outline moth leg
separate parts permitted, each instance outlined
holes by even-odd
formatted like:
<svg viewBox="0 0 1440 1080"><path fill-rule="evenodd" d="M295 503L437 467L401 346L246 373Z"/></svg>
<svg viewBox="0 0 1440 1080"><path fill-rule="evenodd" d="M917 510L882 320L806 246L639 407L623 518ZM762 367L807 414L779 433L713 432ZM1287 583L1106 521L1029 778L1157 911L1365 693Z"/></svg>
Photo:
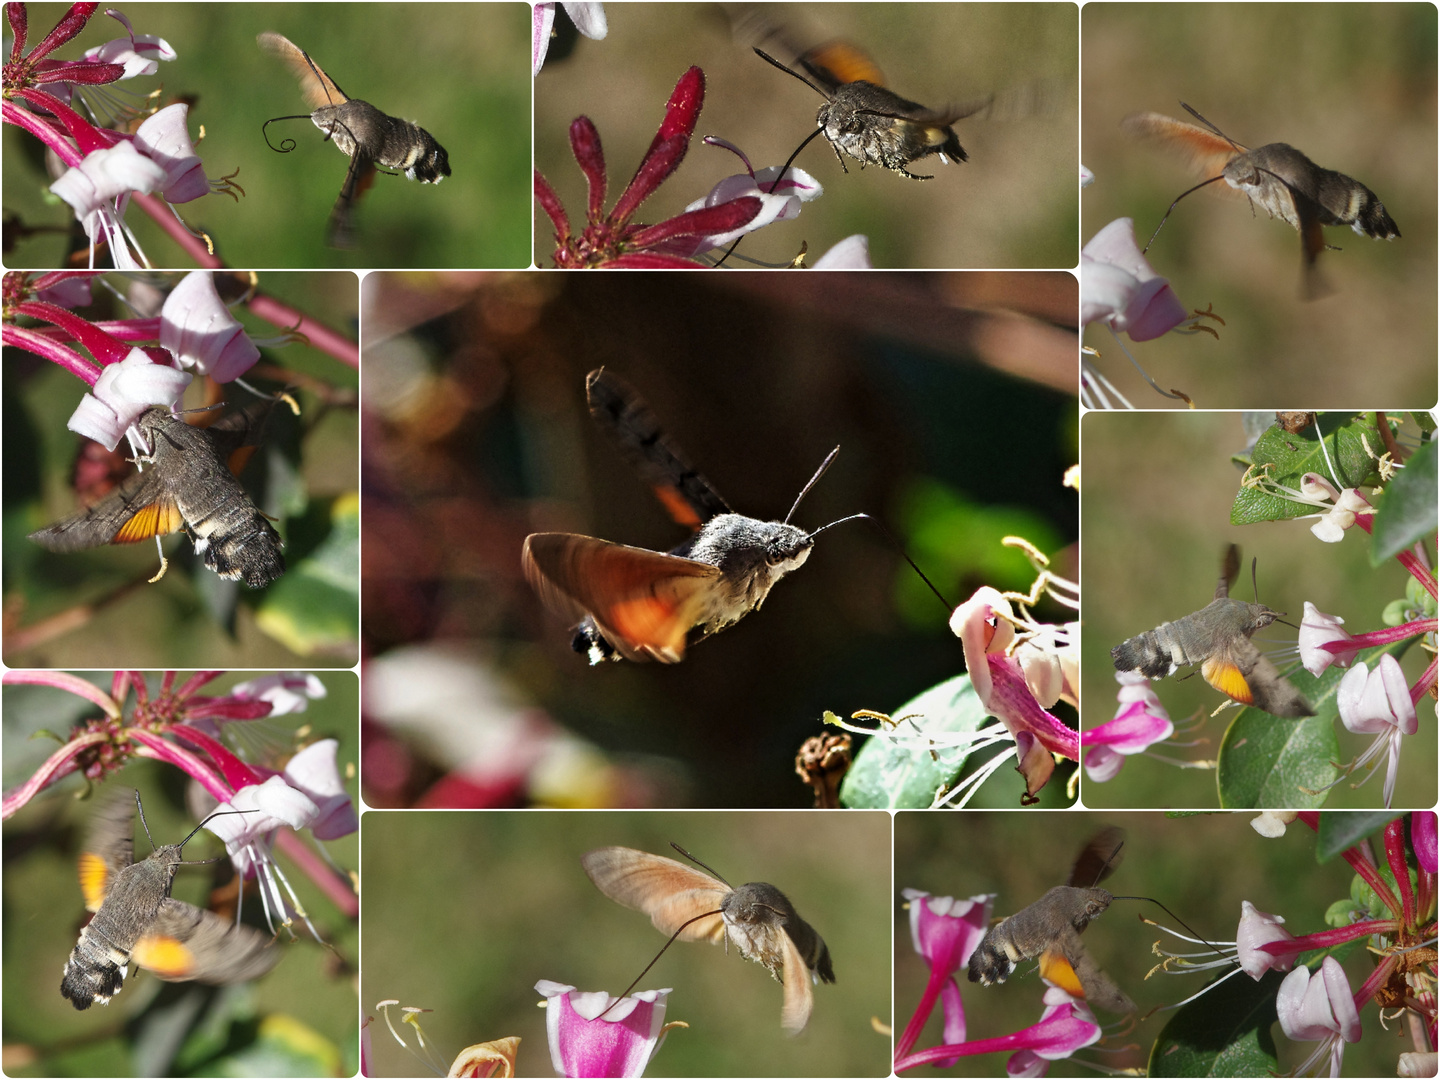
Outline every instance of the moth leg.
<svg viewBox="0 0 1440 1080"><path fill-rule="evenodd" d="M848 169L839 148L832 142L830 144L835 155L842 168L842 172L848 174Z"/></svg>

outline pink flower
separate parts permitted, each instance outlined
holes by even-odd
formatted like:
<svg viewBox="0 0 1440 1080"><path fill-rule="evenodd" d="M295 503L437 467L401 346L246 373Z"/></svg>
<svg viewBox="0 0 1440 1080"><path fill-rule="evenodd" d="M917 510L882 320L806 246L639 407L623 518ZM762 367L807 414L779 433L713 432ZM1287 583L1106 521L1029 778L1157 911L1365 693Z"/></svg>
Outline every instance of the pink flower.
<svg viewBox="0 0 1440 1080"><path fill-rule="evenodd" d="M1283 980L1276 999L1276 1010L1283 1030L1289 1038L1299 1041L1322 1041L1310 1059L1296 1071L1299 1076L1329 1056L1331 1077L1339 1076L1344 1042L1357 1042L1361 1035L1361 1026L1354 1000L1343 970L1333 957L1327 956L1322 962L1320 972L1313 976L1305 966L1298 967Z"/></svg>
<svg viewBox="0 0 1440 1080"><path fill-rule="evenodd" d="M193 378L189 374L155 362L141 348L133 348L123 361L106 365L89 393L85 394L67 423L68 428L113 450L127 430L145 410L154 405L173 405Z"/></svg>
<svg viewBox="0 0 1440 1080"><path fill-rule="evenodd" d="M1388 809L1391 805L1398 769L1402 736L1415 734L1418 729L1417 715L1404 675L1392 654L1381 654L1373 673L1364 662L1358 662L1342 679L1337 689L1336 698L1341 721L1351 732L1377 734L1377 738L1355 763L1355 768L1365 767L1384 753L1387 758L1386 777L1383 788L1384 805Z"/></svg>
<svg viewBox="0 0 1440 1080"><path fill-rule="evenodd" d="M248 371L260 358L260 352L247 336L241 323L232 316L216 290L211 271L195 270L180 281L166 298L161 310L160 344L174 355L179 364L222 383L231 381Z"/></svg>
<svg viewBox="0 0 1440 1080"><path fill-rule="evenodd" d="M732 144L716 137L706 137L705 144L725 148L736 154L745 165L747 172L727 177L718 182L708 195L686 206L686 213L723 205L748 196L761 199L761 211L744 226L711 236L677 239L662 246L669 253L689 257L730 244L741 236L779 220L788 220L798 216L802 203L814 200L823 194L823 187L809 174L794 168L784 169L770 166L755 173L745 154Z"/></svg>
<svg viewBox="0 0 1440 1080"><path fill-rule="evenodd" d="M999 719L1016 739L1017 768L1026 780L1026 794L1022 801L1032 801L1054 771L1054 754L1074 760L1079 758L1078 734L1042 708L1026 680L1018 660L1006 653L1015 633L1007 617L1014 615L1008 602L995 588L983 587L953 612L949 626L960 639L973 686L987 712Z"/></svg>
<svg viewBox="0 0 1440 1080"><path fill-rule="evenodd" d="M1440 859L1437 859L1437 814L1432 811L1415 812L1411 819L1411 827L1412 843L1418 865L1426 873L1433 875L1440 869Z"/></svg>
<svg viewBox="0 0 1440 1080"><path fill-rule="evenodd" d="M587 0L565 0L564 8L577 30L586 37L596 40L603 40L609 31L603 3ZM556 4L551 0L541 0L534 5L532 29L532 76L539 74L547 54L552 33Z"/></svg>
<svg viewBox="0 0 1440 1080"><path fill-rule="evenodd" d="M958 900L948 896L934 897L924 891L906 888L901 893L909 903L910 926L913 947L926 960L930 973L926 989L918 1006L896 1046L896 1060L908 1054L932 1012L937 996L941 1001L944 1019L943 1040L946 1044L962 1043L966 1036L966 1024L960 988L955 975L981 941L987 931L994 895L989 894ZM953 1064L955 1059L935 1063L943 1068Z"/></svg>
<svg viewBox="0 0 1440 1080"><path fill-rule="evenodd" d="M896 1073L927 1064L934 1064L957 1057L1011 1051L1016 1052L1007 1066L1008 1075L1041 1075L1044 1061L1063 1059L1100 1039L1101 1029L1086 1005L1057 987L1049 986L1044 995L1045 1009L1038 1023L1009 1035L930 1048L895 1060Z"/></svg>
<svg viewBox="0 0 1440 1080"><path fill-rule="evenodd" d="M1267 970L1289 971L1295 961L1295 955L1276 955L1261 948L1270 942L1294 940L1294 936L1283 929L1284 919L1280 916L1261 911L1247 900L1242 902L1242 915L1236 934L1237 959L1242 970L1258 982Z"/></svg>
<svg viewBox="0 0 1440 1080"><path fill-rule="evenodd" d="M109 243L112 261L117 269L142 269L142 264L131 255L123 219L130 192L151 193L164 184L167 178L165 169L141 153L130 141L122 141L112 147L91 150L78 165L70 168L49 187L51 191L71 206L91 242L90 265L94 264L94 246L102 238Z"/></svg>
<svg viewBox="0 0 1440 1080"><path fill-rule="evenodd" d="M862 234L855 234L840 241L833 246L815 262L813 269L820 270L872 269L868 244L868 237Z"/></svg>
<svg viewBox="0 0 1440 1080"><path fill-rule="evenodd" d="M308 823L313 835L319 840L332 840L356 831L358 819L338 768L336 758L339 742L330 738L316 741L293 756L286 765L283 774L287 782L310 799L316 808Z"/></svg>
<svg viewBox="0 0 1440 1080"><path fill-rule="evenodd" d="M1174 294L1167 280L1159 276L1148 263L1135 242L1132 218L1120 218L1103 227L1081 251L1081 318L1083 323L1106 322L1117 332L1126 332L1136 342L1156 338L1187 321L1187 313Z"/></svg>
<svg viewBox="0 0 1440 1080"><path fill-rule="evenodd" d="M1088 749L1083 760L1087 778L1096 782L1105 782L1117 775L1124 763L1125 756L1145 751L1152 744L1170 738L1174 731L1174 726L1146 676L1128 672L1117 672L1117 680L1122 684L1117 698L1120 706L1113 721L1080 732L1080 745Z"/></svg>
<svg viewBox="0 0 1440 1080"><path fill-rule="evenodd" d="M122 80L140 76L155 75L158 71L158 61L174 61L178 55L165 39L152 35L135 35L128 19L120 12L114 9L107 9L106 13L124 25L129 36L115 39L85 51L83 56L86 61L123 66L124 72L117 79Z"/></svg>
<svg viewBox="0 0 1440 1080"><path fill-rule="evenodd" d="M271 706L269 716L286 715L305 711L310 700L324 699L327 695L326 688L315 674L303 672L283 672L263 676L237 685L230 692L230 697L242 700L256 700L268 702Z"/></svg>
<svg viewBox="0 0 1440 1080"><path fill-rule="evenodd" d="M1352 636L1340 628L1345 619L1321 612L1308 600L1304 604L1304 615L1298 631L1298 645L1303 667L1313 675L1318 676L1333 663L1341 667L1347 667L1359 649L1359 644L1342 652L1325 647L1333 643L1353 641Z"/></svg>
<svg viewBox="0 0 1440 1080"><path fill-rule="evenodd" d="M751 195L685 213L651 226L630 221L641 205L678 168L687 151L704 99L704 74L698 67L691 67L677 82L659 129L636 174L609 212L605 213L606 165L598 131L587 117L578 117L570 127L571 148L589 185L585 227L578 235L572 233L569 218L554 189L538 171L534 174L534 195L555 227L555 264L557 268L623 267L638 268L694 268L701 264L671 253L695 240L742 228L762 212L761 199Z"/></svg>
<svg viewBox="0 0 1440 1080"><path fill-rule="evenodd" d="M158 187L166 201L173 204L190 201L210 193L210 185L204 173L201 159L195 152L187 127L188 104L178 103L160 110L145 120L134 133L134 146L166 171L165 181Z"/></svg>
<svg viewBox="0 0 1440 1080"><path fill-rule="evenodd" d="M672 989L641 991L619 1000L604 992L579 992L572 986L541 979L534 987L546 999L546 1025L552 1063L558 1074L567 1077L636 1077L641 1075L664 1041L666 1000Z"/></svg>
<svg viewBox="0 0 1440 1080"><path fill-rule="evenodd" d="M1317 504L1333 500L1334 506L1311 526L1312 533L1323 542L1334 543L1341 541L1345 532L1355 524L1357 513L1372 513L1373 509L1356 488L1338 489L1328 480L1319 474L1311 472L1303 475L1300 489L1303 496Z"/></svg>

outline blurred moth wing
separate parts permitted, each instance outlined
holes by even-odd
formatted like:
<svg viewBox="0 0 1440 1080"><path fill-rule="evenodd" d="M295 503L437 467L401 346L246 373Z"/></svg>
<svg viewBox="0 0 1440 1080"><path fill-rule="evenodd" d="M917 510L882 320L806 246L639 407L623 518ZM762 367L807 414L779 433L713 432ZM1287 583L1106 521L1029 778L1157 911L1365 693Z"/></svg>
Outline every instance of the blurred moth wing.
<svg viewBox="0 0 1440 1080"><path fill-rule="evenodd" d="M109 796L95 809L79 867L79 879L87 910L96 914L82 931L62 974L61 993L79 1010L106 1003L122 989L131 961L166 981L197 981L223 985L255 978L271 969L281 956L267 935L169 896L184 844L161 846L139 863L133 860L133 828L138 796L127 789L123 797Z"/></svg>
<svg viewBox="0 0 1440 1080"><path fill-rule="evenodd" d="M285 572L282 540L232 473L259 443L274 399L266 398L226 415L208 428L192 426L159 405L149 409L135 422L152 450L143 460L148 466L92 506L33 534L28 538L53 552L71 552L113 544L133 543L185 529L208 567L223 578L243 580L250 588L264 588Z"/></svg>
<svg viewBox="0 0 1440 1080"><path fill-rule="evenodd" d="M1229 545L1213 602L1199 611L1128 639L1111 650L1113 664L1118 671L1136 671L1154 680L1174 674L1181 665L1200 664L1203 679L1230 699L1286 719L1316 715L1307 701L1250 639L1252 634L1284 615L1259 603L1247 603L1229 596L1229 589L1239 571L1239 551L1235 545Z"/></svg>
<svg viewBox="0 0 1440 1080"><path fill-rule="evenodd" d="M1296 229L1301 238L1307 291L1312 296L1322 290L1314 269L1319 254L1326 246L1322 227L1347 225L1360 235L1389 240L1401 236L1397 226L1377 196L1363 184L1342 173L1323 168L1289 144L1273 143L1252 150L1231 140L1182 101L1182 106L1205 126L1201 127L1151 112L1133 114L1122 120L1122 128L1133 136L1157 140L1186 158L1193 169L1213 181L1223 179L1229 187L1266 211L1270 218L1279 218Z"/></svg>
<svg viewBox="0 0 1440 1080"><path fill-rule="evenodd" d="M829 950L817 932L800 917L784 893L765 882L748 883L735 888L675 860L623 847L607 847L586 854L581 865L600 891L616 902L646 914L661 933L687 941L732 942L744 957L762 964L783 985L782 1028L794 1035L806 1026L813 1007L813 982L835 982Z"/></svg>
<svg viewBox="0 0 1440 1080"><path fill-rule="evenodd" d="M993 925L969 959L968 979L987 985L1005 982L1020 961L1038 957L1040 975L1065 991L1107 1011L1121 1013L1135 1011L1134 1003L1087 953L1080 936L1091 921L1106 910L1114 898L1111 893L1095 886L1118 867L1123 831L1110 827L1089 840L1073 866L1068 884L1050 889L1040 900Z"/></svg>

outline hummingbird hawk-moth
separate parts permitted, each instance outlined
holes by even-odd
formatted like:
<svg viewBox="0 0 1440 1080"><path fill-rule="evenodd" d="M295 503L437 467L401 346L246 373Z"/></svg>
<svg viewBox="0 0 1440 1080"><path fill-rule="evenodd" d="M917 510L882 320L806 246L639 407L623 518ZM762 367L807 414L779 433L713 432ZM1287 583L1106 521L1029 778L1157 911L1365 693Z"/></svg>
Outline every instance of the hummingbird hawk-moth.
<svg viewBox="0 0 1440 1080"><path fill-rule="evenodd" d="M938 155L942 162L960 163L969 159L954 130L953 124L988 107L992 97L936 110L904 98L886 88L879 67L857 47L843 42L832 42L801 53L796 61L810 78L786 66L757 47L753 50L765 61L805 83L828 100L817 111L817 133L824 133L843 169L847 171L841 151L864 164L875 164L913 180L933 180L933 176L910 173L906 166L929 155Z"/></svg>
<svg viewBox="0 0 1440 1080"><path fill-rule="evenodd" d="M786 896L773 885L757 881L733 889L728 883L668 858L624 847L606 847L586 854L580 861L591 881L611 900L648 915L661 933L686 941L733 942L743 957L762 964L784 988L781 1026L792 1035L805 1028L813 1008L813 983L836 981L829 951L821 936L800 916Z"/></svg>
<svg viewBox="0 0 1440 1080"><path fill-rule="evenodd" d="M193 427L164 407L155 406L142 413L135 423L150 450L136 460L146 467L91 507L31 535L29 539L54 552L70 552L112 544L131 543L185 529L208 567L223 578L243 580L251 588L264 588L284 573L283 542L227 466L227 459L257 445L274 399L263 399L221 418L209 428Z"/></svg>
<svg viewBox="0 0 1440 1080"><path fill-rule="evenodd" d="M1087 843L1074 864L1067 885L1051 888L1042 898L993 926L969 958L968 979L987 986L1005 981L1020 961L1039 957L1041 977L1095 1006L1118 1013L1135 1011L1135 1004L1087 953L1080 938L1090 921L1106 911L1114 898L1111 893L1096 886L1118 867L1124 835L1121 829L1111 828L1101 831Z"/></svg>
<svg viewBox="0 0 1440 1080"><path fill-rule="evenodd" d="M1201 187L1220 180L1266 211L1270 218L1280 218L1300 233L1308 294L1314 295L1320 287L1315 275L1317 255L1327 246L1322 227L1348 225L1359 235L1388 240L1400 237L1399 229L1379 199L1367 186L1344 174L1318 166L1300 151L1285 143L1272 143L1253 149L1237 144L1183 101L1182 105L1204 128L1151 112L1133 114L1122 120L1122 128L1134 136L1157 139L1186 156L1201 175L1216 173L1176 198L1175 202Z"/></svg>
<svg viewBox="0 0 1440 1080"><path fill-rule="evenodd" d="M1229 545L1213 601L1203 609L1129 639L1111 650L1113 664L1118 671L1136 671L1155 680L1174 673L1180 665L1201 664L1201 673L1206 682L1236 702L1255 707L1281 718L1298 718L1316 715L1303 696L1260 651L1250 637L1285 614L1258 603L1247 603L1229 596L1229 589L1239 572L1239 548Z"/></svg>
<svg viewBox="0 0 1440 1080"><path fill-rule="evenodd" d="M760 606L777 580L806 562L819 531L808 533L788 522L804 496L839 451L835 448L803 491L784 521L766 522L735 513L666 436L648 406L628 384L602 368L586 376L587 399L592 417L613 438L678 523L691 527L695 534L666 554L569 533L536 533L525 538L522 554L523 572L545 605L565 618L579 619L571 646L596 665L606 660L681 662L691 629L699 629L701 639L728 627Z"/></svg>
<svg viewBox="0 0 1440 1080"><path fill-rule="evenodd" d="M148 839L150 835L137 791L133 799L109 797L95 811L80 863L79 878L87 909L93 913L63 969L60 993L81 1011L96 1003L105 1005L122 989L131 961L163 980L226 984L250 980L267 972L281 957L269 937L260 931L170 897L173 880L182 860L182 848L206 823L202 822L178 844L155 847L151 855L136 863L133 856L133 825L137 808Z"/></svg>
<svg viewBox="0 0 1440 1080"><path fill-rule="evenodd" d="M353 205L373 182L376 166L403 171L407 178L437 184L451 173L447 152L428 132L415 123L388 115L366 101L349 97L305 52L279 33L267 32L257 35L260 46L284 60L299 81L304 98L314 111L308 117L351 161L327 227L327 243L337 247L349 247L354 245ZM289 146L271 147L285 153L294 148L292 139Z"/></svg>

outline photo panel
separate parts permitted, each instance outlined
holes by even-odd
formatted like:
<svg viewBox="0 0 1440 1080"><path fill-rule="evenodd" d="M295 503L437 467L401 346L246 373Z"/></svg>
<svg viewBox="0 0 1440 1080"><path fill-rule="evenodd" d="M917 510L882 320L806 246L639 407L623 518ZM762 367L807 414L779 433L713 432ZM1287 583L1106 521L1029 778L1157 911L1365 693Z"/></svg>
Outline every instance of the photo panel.
<svg viewBox="0 0 1440 1080"><path fill-rule="evenodd" d="M1182 398L1163 398L1143 385L1124 357L1126 347L1164 390L1180 391L1201 408L1288 408L1301 398L1307 407L1348 407L1368 403L1434 403L1440 395L1437 365L1436 9L1426 3L1088 3L1081 12L1084 65L1081 159L1096 179L1082 194L1082 233L1096 284L1141 256L1120 252L1112 223L1128 218L1151 273L1169 280L1170 292L1154 299L1156 307L1176 302L1175 317L1202 330L1186 334L1135 329L1123 347L1098 327L1085 340L1103 355L1095 364L1137 408L1183 408ZM1179 195L1206 180L1214 181L1173 205Z"/></svg>
<svg viewBox="0 0 1440 1080"><path fill-rule="evenodd" d="M1323 1042L1288 1038L1276 1012L1293 1025L1299 1001L1323 996L1318 984L1306 998L1306 983L1322 977L1348 1000L1386 963L1399 986L1406 945L1419 942L1426 915L1405 916L1399 896L1386 885L1379 901L1366 883L1397 874L1434 881L1425 853L1435 830L1433 811L1386 818L1350 812L1329 813L1285 824L1243 813L1174 817L1162 813L1060 812L947 815L904 811L896 816L895 881L909 907L896 906L896 1031L923 1024L897 1066L945 1044L972 1044L946 1064L955 1076L1001 1076L1040 1066L1057 1076L1093 1076L1096 1069L1179 1076L1298 1074ZM1353 1035L1344 1045L1343 1075L1384 1075L1396 1069L1396 1057L1413 1044L1363 1004ZM916 1018L937 973L913 943L911 926L919 923L925 948L943 963L942 945L959 943L962 956L980 939L970 963L954 972L953 999ZM1378 938L1341 931L1371 919L1386 927ZM952 1021L963 1008L963 1036L943 1037L941 1015ZM1236 941L1244 938L1243 961L1258 977L1238 970ZM1054 960L1045 966L1049 988L1036 971L1047 950ZM1085 999L1058 988L1075 980ZM1016 953L1013 969L1005 973L1006 946ZM1269 970L1262 944L1278 949ZM969 979L976 969L989 983Z"/></svg>
<svg viewBox="0 0 1440 1080"><path fill-rule="evenodd" d="M357 784L359 685L354 673L12 671L3 686L5 925L3 1024L10 1076L109 1075L191 1075L197 1071L309 1076L354 1075L359 1065L355 973L359 966ZM245 813L209 817L219 802ZM130 957L122 983L110 964Z"/></svg>
<svg viewBox="0 0 1440 1080"><path fill-rule="evenodd" d="M1358 659L1372 676L1389 652L1406 687L1420 678L1429 660L1418 644L1429 597L1420 580L1428 571L1404 566L1411 543L1432 544L1436 500L1433 441L1420 446L1421 413L1319 413L1325 452L1305 414L1187 412L1138 414L1087 413L1082 423L1085 628L1082 661L1084 729L1090 732L1130 709L1148 686L1176 730L1145 754L1122 742L1123 768L1109 778L1091 768L1082 782L1082 800L1088 807L1190 808L1430 807L1436 799L1434 708L1422 700L1390 723L1357 723L1343 693L1357 693ZM1350 635L1396 633L1385 645L1371 642L1314 676L1299 667L1295 643L1322 620L1311 611L1339 617ZM1303 472L1339 475L1346 490L1361 487L1376 512L1367 529L1342 513L1321 519L1335 505L1313 496L1300 503ZM1376 495L1379 464L1364 452L1368 443L1377 453L1392 442L1409 464ZM1176 660L1188 658L1168 677L1121 689L1116 667L1165 672ZM1233 698L1213 686L1216 681L1239 693L1248 685L1259 708L1215 710ZM1227 604L1215 604L1221 574L1227 578ZM1227 566L1232 543L1239 556Z"/></svg>
<svg viewBox="0 0 1440 1080"><path fill-rule="evenodd" d="M558 245L551 214L535 212L535 263L540 266L607 260L621 253L607 243L622 220L655 224L735 196L751 174L761 183L794 182L806 205L744 239L725 265L787 267L803 252L812 267L850 236L864 236L875 268L1073 268L1078 252L1075 188L1078 41L1076 5L1066 3L657 4L608 6L604 40L581 38L560 7L555 12L556 37L535 80L536 168L565 209L576 243ZM693 134L682 164L670 175L657 165L637 175L671 103L691 103L703 92L699 116L684 111ZM587 180L574 148L579 117L591 122L580 144L590 171L609 178L603 206L588 214L594 228L579 242L587 212ZM711 250L677 252L714 263L730 242ZM817 136L794 159L792 176L782 181L778 171L811 135ZM760 58L756 48L810 82L809 86ZM591 153L592 131L598 133L604 154ZM681 125L667 123L660 133L671 138ZM658 244L642 254L676 253Z"/></svg>
<svg viewBox="0 0 1440 1080"><path fill-rule="evenodd" d="M1028 594L1039 571L1003 537L1024 536L1060 576L1073 580L1076 496L1062 481L1074 459L1074 277L1058 273L764 278L649 275L366 279L366 492L367 800L372 806L661 805L811 807L816 793L795 770L806 740L840 734L824 714L887 713L868 722L892 735L908 701L961 675L962 649L948 622L953 608L982 585ZM993 753L1015 758L1009 741L919 786L922 807ZM1005 766L980 798L1016 806L1025 783ZM764 529L783 535L785 517L803 535L794 552L759 555ZM946 743L909 739L902 771L937 760ZM672 448L682 465L655 469L643 447ZM1044 599L1035 617L1064 624L1074 613ZM1044 793L1063 805L1068 767L1061 766ZM895 805L893 777L860 805ZM604 633L575 632L588 610ZM897 548L935 585L937 599Z"/></svg>
<svg viewBox="0 0 1440 1080"><path fill-rule="evenodd" d="M72 206L114 179L128 186L148 167L149 148L168 170L173 160L197 156L204 171L198 196L188 180L145 181L122 216L129 233L113 265L206 266L208 236L214 257L231 266L314 268L432 267L523 267L529 264L529 209L531 202L530 82L526 44L532 21L528 3L386 3L357 4L340 12L330 4L145 3L128 15L136 35L158 36L164 43L141 51L156 71L78 90L79 131L91 117L139 124L152 104L141 99L154 91L156 109L189 110L162 114L131 141L142 149L128 173L97 159L60 188ZM3 187L5 211L14 218L4 262L11 267L61 267L75 252L86 266L86 242L76 212L53 195L42 152L53 137L6 124ZM86 51L128 37L125 26L97 10L76 34L54 43L44 62L78 62ZM26 56L69 10L63 3L30 3ZM168 198L186 227L178 227L160 197ZM27 92L42 93L55 85L39 79Z"/></svg>
<svg viewBox="0 0 1440 1080"><path fill-rule="evenodd" d="M649 813L369 811L363 818L366 897L362 925L365 959L361 988L376 1075L415 1075L418 1064L389 1037L375 1003L389 1000L430 1011L417 1018L445 1067L467 1045L519 1035L517 1075L552 1075L546 1028L561 998L538 1010L540 980L618 996L662 950L667 938L645 914L609 899L588 877L583 859L618 892L692 914L728 911L733 924L760 939L755 950L788 952L768 918L781 903L772 893L759 909L744 899L753 878L770 884L823 942L834 982L801 980L789 992L760 965L746 960L735 942L676 940L641 979L636 991L669 989L664 1020L689 1024L671 1031L652 1062L652 1074L677 1076L888 1076L891 950L885 911L889 902L891 819L887 813ZM802 1030L789 1034L781 1024L786 997L808 988L814 1006ZM694 925L708 933L723 934L724 914ZM673 841L714 869L697 868L670 846ZM683 868L640 854L687 864Z"/></svg>
<svg viewBox="0 0 1440 1080"><path fill-rule="evenodd" d="M194 273L72 274L63 279L13 272L5 279L16 321L7 328L4 367L4 590L10 617L4 630L4 659L11 666L79 665L350 666L358 654L358 278L352 273ZM139 448L122 436L114 403L143 428ZM139 349L158 345L186 369L154 364ZM177 400L181 416L144 403ZM154 535L161 535L165 565L155 550Z"/></svg>

